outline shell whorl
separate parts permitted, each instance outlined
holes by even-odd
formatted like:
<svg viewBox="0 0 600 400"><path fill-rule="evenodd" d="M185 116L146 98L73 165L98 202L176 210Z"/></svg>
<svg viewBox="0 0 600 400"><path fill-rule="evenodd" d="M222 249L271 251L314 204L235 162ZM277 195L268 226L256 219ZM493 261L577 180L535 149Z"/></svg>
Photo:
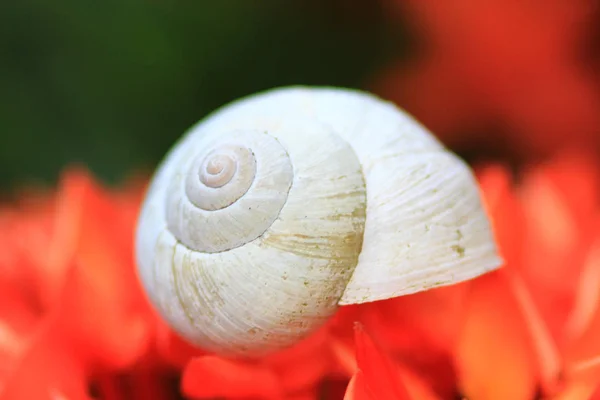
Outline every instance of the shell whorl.
<svg viewBox="0 0 600 400"><path fill-rule="evenodd" d="M207 350L233 356L258 356L295 344L325 323L341 305L380 300L467 280L496 268L501 264L473 175L465 163L444 148L430 133L398 108L368 94L341 89L311 88L282 88L244 99L222 108L191 129L173 148L154 175L140 214L136 236L136 256L142 284L159 313L182 337Z"/></svg>
<svg viewBox="0 0 600 400"><path fill-rule="evenodd" d="M178 240L189 248L199 252L214 253L229 250L243 245L262 235L273 223L278 216L287 199L293 176L293 167L287 152L277 139L265 132L251 131L222 132L215 139L208 135L201 138L199 153L180 159L182 169L172 180L168 190L166 213L168 228ZM253 224L239 222L246 219L251 219Z"/></svg>
<svg viewBox="0 0 600 400"><path fill-rule="evenodd" d="M312 119L254 115L251 119L238 118L233 128L228 119L198 128L169 155L150 190L139 222L138 249L141 278L153 302L167 321L186 338L206 349L233 355L256 355L290 345L322 325L335 311L358 260L363 238L366 204L365 185L360 164L352 148L326 125ZM148 251L153 257L143 258Z"/></svg>

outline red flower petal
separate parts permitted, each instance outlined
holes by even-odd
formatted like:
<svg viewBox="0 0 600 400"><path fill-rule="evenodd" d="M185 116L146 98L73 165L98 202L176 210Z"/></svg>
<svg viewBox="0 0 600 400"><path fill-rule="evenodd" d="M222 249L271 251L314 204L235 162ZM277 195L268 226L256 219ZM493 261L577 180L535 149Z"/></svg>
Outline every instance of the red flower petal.
<svg viewBox="0 0 600 400"><path fill-rule="evenodd" d="M120 215L110 198L102 193L86 175L68 176L67 181L81 190L78 196L79 202L72 205L81 212L77 213L79 218L70 220L70 229L77 233L64 234L75 242L65 245L64 251L73 251L62 260L67 263L67 273L63 280L62 295L56 307L61 317L59 321L66 333L72 337L73 345L78 345L81 356L102 364L118 368L130 364L141 355L148 343L150 327L143 313L147 311L143 306L143 298L135 276L130 246L133 225L131 221L126 223L120 219Z"/></svg>
<svg viewBox="0 0 600 400"><path fill-rule="evenodd" d="M288 349L279 352L271 356L264 360L264 365L272 370L279 378L279 384L286 393L292 393L307 388L315 386L323 379L332 368L333 358L328 343L329 337L328 326L326 326L299 343Z"/></svg>
<svg viewBox="0 0 600 400"><path fill-rule="evenodd" d="M542 390L548 394L554 391L562 368L561 357L559 350L551 335L549 330L538 309L534 303L530 292L524 282L517 273L510 273L510 271L504 271L510 288L518 304L532 343L532 350L536 356Z"/></svg>
<svg viewBox="0 0 600 400"><path fill-rule="evenodd" d="M364 376L364 382L358 371L359 377L353 377L357 393L361 395L367 394L371 396L365 398L397 400L410 399L409 395L403 383L400 379L397 373L394 373L394 367L390 359L387 358L375 344L369 335L366 333L362 324L356 323L355 328L356 352L357 366Z"/></svg>
<svg viewBox="0 0 600 400"><path fill-rule="evenodd" d="M600 243L599 241L588 255L581 278L576 305L568 326L571 340L565 354L566 374L568 379L591 379L596 383L600 383L600 260Z"/></svg>
<svg viewBox="0 0 600 400"><path fill-rule="evenodd" d="M491 218L491 222L501 255L505 262L505 267L513 269L522 268L522 263L524 250L525 234L524 230L519 228L524 225L525 217L522 206L513 192L512 179L506 167L499 165L493 165L478 169L478 178L482 191L484 203Z"/></svg>
<svg viewBox="0 0 600 400"><path fill-rule="evenodd" d="M285 396L286 400L320 400L322 397L319 396L319 388L316 387L311 390L306 390L302 392L293 394L289 394Z"/></svg>
<svg viewBox="0 0 600 400"><path fill-rule="evenodd" d="M206 356L192 359L183 371L182 380L182 392L187 396L196 398L215 397L247 398L276 399L283 399L283 392L276 375L269 369L257 363L228 360L214 356Z"/></svg>
<svg viewBox="0 0 600 400"><path fill-rule="evenodd" d="M185 366L192 358L204 355L203 351L193 346L173 332L158 316L153 316L156 320L156 348L161 361L178 369L183 369Z"/></svg>
<svg viewBox="0 0 600 400"><path fill-rule="evenodd" d="M455 390L455 375L451 357L452 352L463 324L466 296L470 282L460 284L434 289L385 301L362 305L361 320L374 338L384 349L402 359L403 364L418 372L441 397L451 397Z"/></svg>
<svg viewBox="0 0 600 400"><path fill-rule="evenodd" d="M536 360L524 319L517 302L500 270L476 279L473 283L467 310L468 314L459 344L456 350L456 360L461 388L467 398L527 400L532 399L536 388Z"/></svg>
<svg viewBox="0 0 600 400"><path fill-rule="evenodd" d="M378 400L368 390L365 380L364 373L359 369L352 377L348 385L348 387L343 400Z"/></svg>
<svg viewBox="0 0 600 400"><path fill-rule="evenodd" d="M8 378L4 387L0 389L0 399L15 400L28 400L32 399L47 400L65 399L72 400L91 400L87 392L87 383L84 368L77 356L73 353L71 348L55 336L47 325L40 329L32 345L26 351L13 372Z"/></svg>
<svg viewBox="0 0 600 400"><path fill-rule="evenodd" d="M357 365L355 355L355 350L353 345L347 343L339 338L333 338L330 343L331 350L336 363L337 369L333 372L337 375L345 377L351 377L357 369Z"/></svg>
<svg viewBox="0 0 600 400"><path fill-rule="evenodd" d="M600 240L597 240L591 247L586 257L579 279L579 283L575 295L575 304L569 318L569 323L567 326L567 335L570 340L577 340L588 331L596 319L600 320ZM600 354L600 349L597 349L598 354Z"/></svg>
<svg viewBox="0 0 600 400"><path fill-rule="evenodd" d="M569 383L559 394L552 397L552 400L596 400L600 399L600 392L596 383L592 383L588 381L577 381Z"/></svg>

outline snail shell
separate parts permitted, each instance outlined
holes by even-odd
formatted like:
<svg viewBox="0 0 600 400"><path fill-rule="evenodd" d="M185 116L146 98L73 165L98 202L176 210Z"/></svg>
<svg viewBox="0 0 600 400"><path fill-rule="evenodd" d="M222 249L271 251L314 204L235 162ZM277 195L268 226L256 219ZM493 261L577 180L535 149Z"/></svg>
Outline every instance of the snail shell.
<svg viewBox="0 0 600 400"><path fill-rule="evenodd" d="M473 278L500 266L489 222L482 207L476 181L467 165L441 145L424 127L393 105L366 93L342 89L293 87L277 89L240 100L213 113L190 130L170 152L154 176L143 204L136 235L136 250L139 275L150 300L169 325L192 344L226 356L256 357L290 346L319 328L343 305L383 300Z"/></svg>

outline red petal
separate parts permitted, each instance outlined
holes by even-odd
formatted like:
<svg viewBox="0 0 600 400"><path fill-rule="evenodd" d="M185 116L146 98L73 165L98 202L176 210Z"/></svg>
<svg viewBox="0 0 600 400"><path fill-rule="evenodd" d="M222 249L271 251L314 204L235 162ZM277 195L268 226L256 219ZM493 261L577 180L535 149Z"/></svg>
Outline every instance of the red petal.
<svg viewBox="0 0 600 400"><path fill-rule="evenodd" d="M482 190L484 203L491 219L495 237L498 243L500 253L504 260L507 268L522 268L522 256L523 258L525 232L521 228L524 224L525 216L520 203L513 192L512 181L509 172L505 167L498 165L481 168L478 172L478 178Z"/></svg>
<svg viewBox="0 0 600 400"><path fill-rule="evenodd" d="M198 398L209 397L225 397L242 398L247 397L251 398L256 397L263 399L283 399L283 394L276 375L270 370L256 363L228 360L214 356L204 356L192 360L183 371L182 382L182 392L187 396Z"/></svg>
<svg viewBox="0 0 600 400"><path fill-rule="evenodd" d="M162 361L178 369L183 369L192 358L204 355L203 351L195 347L180 337L169 328L159 316L154 316L156 320L156 344L158 354Z"/></svg>
<svg viewBox="0 0 600 400"><path fill-rule="evenodd" d="M54 228L46 262L38 266L38 274L45 284L39 287L41 300L47 309L51 309L60 296L68 271L72 267L72 263L76 250L80 234L81 221L83 217L84 199L85 193L90 185L90 180L85 171L67 171L63 177L60 188L57 195Z"/></svg>
<svg viewBox="0 0 600 400"><path fill-rule="evenodd" d="M364 304L359 305L351 305L341 307L333 318L329 327L330 339L328 343L329 349L333 359L333 367L331 374L337 378L344 379L349 379L356 372L355 341L354 326L356 322L361 320L362 313L365 309Z"/></svg>
<svg viewBox="0 0 600 400"><path fill-rule="evenodd" d="M580 192L576 178L571 181L553 171L555 164L537 169L526 176L521 189L522 204L528 216L524 228L528 233L526 239L527 252L520 271L555 341L562 345L567 341L565 326L576 300L575 294L578 289L579 279L593 235L589 235L591 224L595 224L597 220L590 217L591 211L587 200L582 198L579 206L574 205L569 191ZM557 162L555 166L578 172L579 168L570 168L570 164L565 162ZM578 208L585 208L585 219L578 216Z"/></svg>
<svg viewBox="0 0 600 400"><path fill-rule="evenodd" d="M567 333L570 340L578 340L581 336L586 334L586 332L594 322L595 319L600 319L600 239L596 241L592 246L586 257L579 280L578 288L575 294L575 304L571 313L567 327ZM596 353L600 354L600 349L596 349Z"/></svg>
<svg viewBox="0 0 600 400"><path fill-rule="evenodd" d="M264 361L264 365L268 367L277 374L281 386L286 393L291 393L315 386L332 368L333 359L328 342L329 338L328 326L326 326L294 346L288 349L279 352L269 357Z"/></svg>
<svg viewBox="0 0 600 400"><path fill-rule="evenodd" d="M600 399L600 392L598 392L598 384L584 381L575 381L569 383L561 392L556 395L552 397L552 400L596 400Z"/></svg>
<svg viewBox="0 0 600 400"><path fill-rule="evenodd" d="M594 382L600 382L600 343L598 339L600 335L600 247L594 246L589 255L583 271L576 306L569 326L572 340L567 348L565 358L567 379L595 379Z"/></svg>
<svg viewBox="0 0 600 400"><path fill-rule="evenodd" d="M346 342L339 338L335 338L331 340L330 345L331 350L336 363L337 368L334 372L338 375L344 377L351 377L357 369L354 346Z"/></svg>
<svg viewBox="0 0 600 400"><path fill-rule="evenodd" d="M553 159L552 163L547 164L540 171L556 190L565 206L572 214L575 224L579 227L584 229L581 233L586 234L594 225L594 221L588 218L596 213L600 202L600 174L596 158L582 151L575 152L563 152Z"/></svg>
<svg viewBox="0 0 600 400"><path fill-rule="evenodd" d="M65 399L72 400L91 400L87 393L87 384L83 367L80 361L71 351L68 346L62 343L49 329L43 328L32 345L26 352L0 392L0 399L15 400L28 400L32 399L47 400Z"/></svg>
<svg viewBox="0 0 600 400"><path fill-rule="evenodd" d="M430 386L443 397L452 396L455 390L455 376L451 355L463 324L466 297L470 283L466 282L461 284L433 289L423 292L388 300L364 305L361 320L374 338L387 352L392 352L402 359L403 364L420 373L422 377L428 381Z"/></svg>
<svg viewBox="0 0 600 400"><path fill-rule="evenodd" d="M119 211L111 199L99 190L87 176L78 176L71 181L81 192L78 197L79 201L73 208L79 209L78 219L71 219L71 214L65 212L74 233L67 235L75 242L65 246L66 251L72 251L72 255L62 261L72 263L63 286L59 307L60 320L65 332L71 336L74 345L79 345L81 355L90 357L101 364L118 368L132 363L144 351L149 339L150 327L146 317L142 294L135 275L130 245L134 223L121 220Z"/></svg>
<svg viewBox="0 0 600 400"><path fill-rule="evenodd" d="M554 391L562 366L561 355L555 341L554 341L548 328L533 300L528 288L517 273L510 273L510 271L501 271L506 278L523 317L532 343L532 348L536 356L540 377L542 389L548 393Z"/></svg>
<svg viewBox="0 0 600 400"><path fill-rule="evenodd" d="M343 400L377 400L377 398L373 396L368 392L365 381L364 373L359 370L352 377L348 385L348 387Z"/></svg>
<svg viewBox="0 0 600 400"><path fill-rule="evenodd" d="M361 324L357 323L355 327L356 353L357 364L359 369L364 375L364 386L361 377L355 379L354 385L358 385L359 393L367 392L376 399L402 400L410 398L406 389L398 374L394 372L394 367L391 361L381 351L366 332Z"/></svg>
<svg viewBox="0 0 600 400"><path fill-rule="evenodd" d="M534 395L536 384L536 360L532 346L520 308L508 284L502 275L500 270L474 280L467 310L468 314L456 354L456 360L461 388L467 398L484 398L490 400L521 400L530 400Z"/></svg>
<svg viewBox="0 0 600 400"><path fill-rule="evenodd" d="M311 390L306 390L299 393L289 394L286 395L286 400L318 400L322 398L319 395L319 389L316 387Z"/></svg>

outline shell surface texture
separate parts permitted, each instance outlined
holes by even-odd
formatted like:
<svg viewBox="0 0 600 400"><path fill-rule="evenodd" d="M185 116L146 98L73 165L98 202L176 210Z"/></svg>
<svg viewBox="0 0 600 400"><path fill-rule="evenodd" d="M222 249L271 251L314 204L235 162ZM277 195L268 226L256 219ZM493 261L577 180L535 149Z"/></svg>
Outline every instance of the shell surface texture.
<svg viewBox="0 0 600 400"><path fill-rule="evenodd" d="M258 357L294 345L323 325L340 306L382 300L468 280L501 266L491 228L481 202L478 187L471 170L462 160L442 146L421 124L392 104L365 92L335 88L285 87L243 98L218 110L190 129L168 153L150 183L140 214L136 234L136 258L140 280L153 306L175 331L192 344L227 357Z"/></svg>

